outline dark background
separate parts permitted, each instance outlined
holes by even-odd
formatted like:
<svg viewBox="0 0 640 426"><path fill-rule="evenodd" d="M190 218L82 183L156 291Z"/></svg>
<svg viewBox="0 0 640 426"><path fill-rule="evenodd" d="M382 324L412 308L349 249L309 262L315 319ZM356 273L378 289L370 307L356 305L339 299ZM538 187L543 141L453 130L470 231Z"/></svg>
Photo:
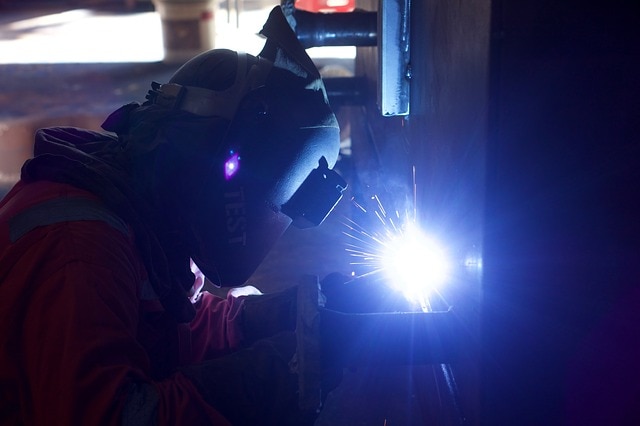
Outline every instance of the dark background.
<svg viewBox="0 0 640 426"><path fill-rule="evenodd" d="M488 135L485 225L482 386L482 423L487 425L612 424L639 424L640 371L637 363L640 355L640 146L638 134L640 123L640 49L638 5L631 2L524 2L492 1L489 131Z"/></svg>

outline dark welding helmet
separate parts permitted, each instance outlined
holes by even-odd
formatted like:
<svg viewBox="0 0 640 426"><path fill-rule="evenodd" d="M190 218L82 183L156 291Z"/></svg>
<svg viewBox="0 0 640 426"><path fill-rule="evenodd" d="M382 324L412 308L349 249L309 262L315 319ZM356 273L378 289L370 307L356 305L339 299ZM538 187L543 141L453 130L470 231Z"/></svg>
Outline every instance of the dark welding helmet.
<svg viewBox="0 0 640 426"><path fill-rule="evenodd" d="M297 40L278 6L274 8L261 33L267 38L265 47L258 57L239 53L235 56L235 83L223 90L211 90L202 74L209 60L219 60L220 52L215 50L204 53L189 61L175 73L168 84L156 86L154 103L167 102L182 110L198 116L224 118L230 121L225 135L195 186L199 207L192 210L187 219L191 228L190 256L203 273L217 286L234 286L243 284L263 260L272 246L292 222L301 227L319 225L339 200L347 184L333 169L339 150L339 128L335 117L329 106L325 90L317 69Z"/></svg>

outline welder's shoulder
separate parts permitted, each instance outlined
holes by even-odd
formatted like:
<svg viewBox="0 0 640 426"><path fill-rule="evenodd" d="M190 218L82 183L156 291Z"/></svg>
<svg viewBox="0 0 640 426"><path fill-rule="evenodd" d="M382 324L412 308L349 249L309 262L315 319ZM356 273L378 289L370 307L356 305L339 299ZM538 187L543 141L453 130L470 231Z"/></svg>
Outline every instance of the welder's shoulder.
<svg viewBox="0 0 640 426"><path fill-rule="evenodd" d="M0 283L9 271L17 269L37 271L41 275L51 274L69 262L82 262L91 265L129 269L135 275L137 267L131 261L137 258L130 230L124 221L105 207L96 197L89 193L67 185L49 182L37 182L28 184L19 184L7 196L0 207Z"/></svg>

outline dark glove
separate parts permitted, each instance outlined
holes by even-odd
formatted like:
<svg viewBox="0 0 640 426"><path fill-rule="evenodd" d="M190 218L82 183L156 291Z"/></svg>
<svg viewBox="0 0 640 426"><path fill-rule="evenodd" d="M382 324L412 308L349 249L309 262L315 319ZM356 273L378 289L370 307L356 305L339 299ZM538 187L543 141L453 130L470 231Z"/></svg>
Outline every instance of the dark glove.
<svg viewBox="0 0 640 426"><path fill-rule="evenodd" d="M282 425L293 424L291 419L297 417L297 392L298 386L297 375L290 372L289 363L296 351L296 340L294 332L284 332L270 338L261 340L249 347L233 354L196 365L183 367L179 370L195 384L207 402L221 413L234 425L248 425L252 426L267 425Z"/></svg>
<svg viewBox="0 0 640 426"><path fill-rule="evenodd" d="M241 325L243 336L243 344L248 346L261 339L267 338L283 331L294 331L296 327L296 319L297 287L294 286L279 292L248 296L244 299L241 317Z"/></svg>

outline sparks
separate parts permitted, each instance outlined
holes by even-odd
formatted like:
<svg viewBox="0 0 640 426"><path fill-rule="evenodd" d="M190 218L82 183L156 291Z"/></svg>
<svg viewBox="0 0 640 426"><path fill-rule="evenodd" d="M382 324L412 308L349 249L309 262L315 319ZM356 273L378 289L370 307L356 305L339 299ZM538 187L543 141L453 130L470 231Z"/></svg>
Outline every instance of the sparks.
<svg viewBox="0 0 640 426"><path fill-rule="evenodd" d="M450 268L447 254L438 241L426 234L408 213L403 216L396 210L393 215L387 212L378 196L372 196L376 207L372 213L376 219L373 225L367 229L353 221L346 223L348 230L344 233L354 240L345 250L357 259L351 264L362 266L365 270L364 275L382 273L389 288L402 292L408 301L419 304L423 311L430 311L430 298L448 279ZM355 206L364 213L369 214L366 208L352 200Z"/></svg>

